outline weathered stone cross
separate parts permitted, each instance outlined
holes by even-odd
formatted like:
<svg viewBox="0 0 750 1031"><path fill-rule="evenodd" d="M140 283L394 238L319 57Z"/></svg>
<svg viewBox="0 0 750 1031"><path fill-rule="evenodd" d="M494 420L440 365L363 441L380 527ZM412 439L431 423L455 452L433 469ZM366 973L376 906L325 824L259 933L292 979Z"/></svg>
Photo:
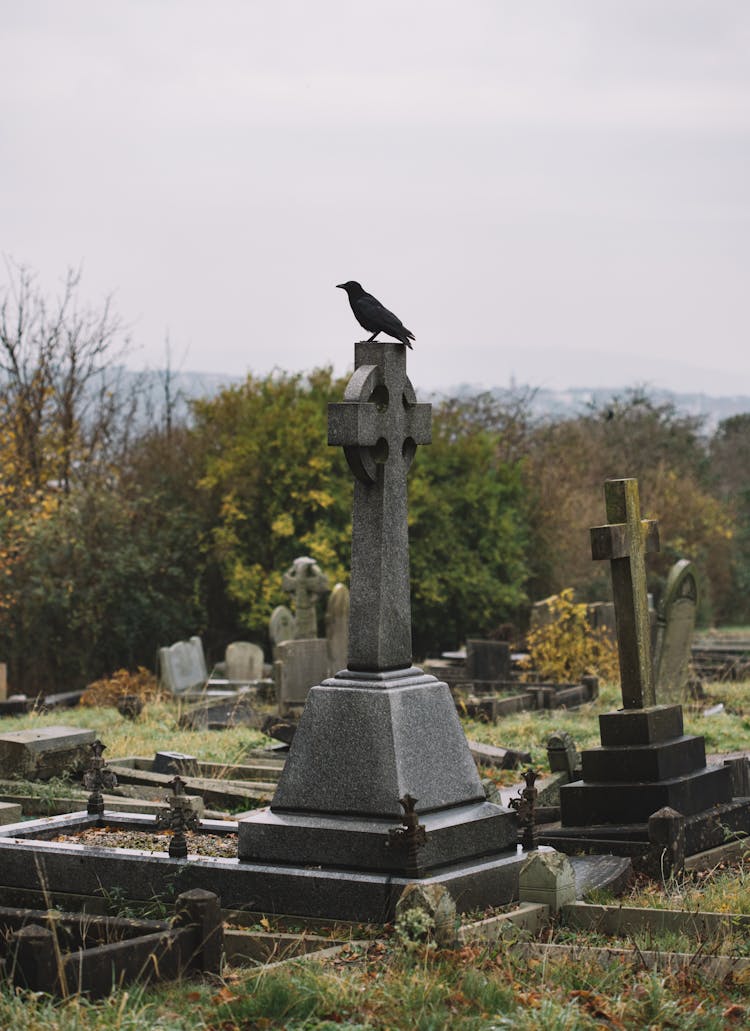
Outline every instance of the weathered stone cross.
<svg viewBox="0 0 750 1031"><path fill-rule="evenodd" d="M431 404L417 403L415 393L406 373L406 348L401 344L364 341L355 344L355 371L345 390L343 402L329 404L328 444L342 446L355 479L352 537L349 655L349 670L384 671L411 667L412 652L406 477L418 444L431 443Z"/></svg>
<svg viewBox="0 0 750 1031"><path fill-rule="evenodd" d="M283 576L282 585L284 590L295 596L295 638L317 638L317 620L315 604L317 596L328 590L328 580L315 561L308 557L301 557L296 559Z"/></svg>
<svg viewBox="0 0 750 1031"><path fill-rule="evenodd" d="M660 550L657 521L641 519L637 479L630 479L605 481L606 514L610 525L591 528L592 559L610 559L617 632L622 695L625 710L654 706L656 702L651 650L645 559L646 553Z"/></svg>

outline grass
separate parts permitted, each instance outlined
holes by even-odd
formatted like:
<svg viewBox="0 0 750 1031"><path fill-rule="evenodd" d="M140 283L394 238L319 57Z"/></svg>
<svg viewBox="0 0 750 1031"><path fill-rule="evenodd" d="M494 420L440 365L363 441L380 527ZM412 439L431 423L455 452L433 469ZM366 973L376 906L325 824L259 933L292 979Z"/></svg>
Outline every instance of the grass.
<svg viewBox="0 0 750 1031"><path fill-rule="evenodd" d="M156 751L167 749L197 756L204 761L225 763L229 765L240 762L247 751L269 741L261 732L245 727L230 728L222 731L184 729L179 726L179 718L183 710L181 703L154 702L147 704L138 720L130 720L120 715L115 708L106 707L98 708L77 707L73 709L43 714L35 712L22 716L0 718L0 732L59 725L70 725L94 730L107 747L105 758L109 761L133 755L152 757Z"/></svg>
<svg viewBox="0 0 750 1031"><path fill-rule="evenodd" d="M131 1031L158 1029L180 1031L252 1031L258 1029L410 1028L419 1031L493 1029L538 1029L649 1028L722 1029L742 1025L747 1016L747 985L730 981L721 983L688 971L673 975L625 968L618 962L607 967L582 955L575 962L527 960L506 946L466 947L457 952L407 952L394 945L375 945L365 952L352 951L323 966L313 962L288 964L284 968L225 972L223 979L118 992L101 1004L77 999L55 1005L43 996L0 994L0 1026L20 1031L112 1029Z"/></svg>
<svg viewBox="0 0 750 1031"><path fill-rule="evenodd" d="M526 750L531 753L533 765L547 770L546 740L553 731L567 731L572 735L579 750L600 745L598 719L599 714L623 707L618 685L602 684L598 698L574 711L556 710L517 713L490 724L468 718L463 721L467 736L480 742ZM750 750L750 681L706 684L706 699L685 706L685 733L705 736L707 753ZM702 716L702 711L720 702L724 704L724 711L708 718Z"/></svg>
<svg viewBox="0 0 750 1031"><path fill-rule="evenodd" d="M713 869L693 871L687 871L660 884L644 878L637 878L627 894L616 899L604 892L599 892L589 900L604 904L610 904L649 908L750 915L750 841L737 860L719 862Z"/></svg>

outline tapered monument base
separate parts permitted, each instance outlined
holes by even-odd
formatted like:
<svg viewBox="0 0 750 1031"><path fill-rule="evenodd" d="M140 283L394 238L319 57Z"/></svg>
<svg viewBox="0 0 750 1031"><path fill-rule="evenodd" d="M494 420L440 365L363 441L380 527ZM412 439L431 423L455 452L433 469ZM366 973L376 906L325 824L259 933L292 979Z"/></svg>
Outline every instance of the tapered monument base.
<svg viewBox="0 0 750 1031"><path fill-rule="evenodd" d="M239 861L269 865L318 867L325 882L338 878L348 897L357 892L356 885L385 875L389 884L406 883L415 878L415 856L420 877L446 884L463 897L455 899L460 908L471 908L479 898L484 906L504 904L516 897L518 868L525 855L517 849L517 819L512 810L487 802L447 685L413 667L384 673L343 671L311 690L271 807L239 822ZM416 799L415 813L425 837L416 847L405 831L403 797ZM289 912L300 912L296 900L288 900Z"/></svg>

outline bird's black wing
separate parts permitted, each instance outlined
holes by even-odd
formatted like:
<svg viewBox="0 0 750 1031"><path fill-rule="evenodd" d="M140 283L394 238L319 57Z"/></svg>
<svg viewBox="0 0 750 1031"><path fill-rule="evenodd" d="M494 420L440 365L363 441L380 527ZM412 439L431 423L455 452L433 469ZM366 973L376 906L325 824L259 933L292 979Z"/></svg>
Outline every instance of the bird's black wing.
<svg viewBox="0 0 750 1031"><path fill-rule="evenodd" d="M413 337L396 315L387 309L372 295L364 294L357 301L357 315L362 325L371 332L382 331L404 342L404 337Z"/></svg>

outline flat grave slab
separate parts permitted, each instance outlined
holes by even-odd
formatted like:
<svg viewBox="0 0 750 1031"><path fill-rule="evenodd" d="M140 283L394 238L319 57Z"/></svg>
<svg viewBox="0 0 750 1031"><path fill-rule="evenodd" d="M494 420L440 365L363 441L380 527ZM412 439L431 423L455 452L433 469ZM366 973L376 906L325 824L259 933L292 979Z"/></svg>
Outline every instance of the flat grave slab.
<svg viewBox="0 0 750 1031"><path fill-rule="evenodd" d="M43 780L84 769L89 757L89 747L96 739L95 731L66 726L49 727L14 731L0 734L0 778L19 777L29 780Z"/></svg>

